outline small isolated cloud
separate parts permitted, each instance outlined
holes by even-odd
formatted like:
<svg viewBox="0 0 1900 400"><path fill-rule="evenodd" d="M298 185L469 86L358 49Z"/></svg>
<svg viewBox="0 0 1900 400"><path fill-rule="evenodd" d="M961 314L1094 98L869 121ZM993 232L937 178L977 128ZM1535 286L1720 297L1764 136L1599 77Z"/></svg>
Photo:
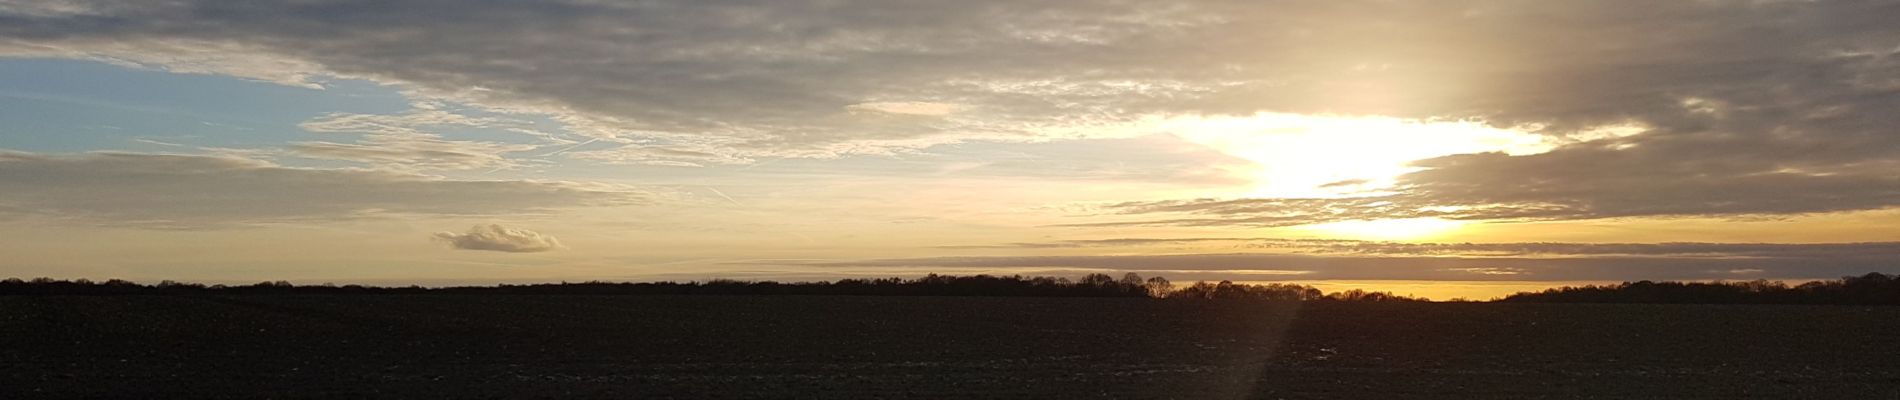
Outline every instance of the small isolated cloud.
<svg viewBox="0 0 1900 400"><path fill-rule="evenodd" d="M549 251L563 247L555 237L524 229L510 228L495 224L482 224L471 227L466 233L440 232L433 234L434 238L451 244L454 248L468 250L483 250L521 253Z"/></svg>

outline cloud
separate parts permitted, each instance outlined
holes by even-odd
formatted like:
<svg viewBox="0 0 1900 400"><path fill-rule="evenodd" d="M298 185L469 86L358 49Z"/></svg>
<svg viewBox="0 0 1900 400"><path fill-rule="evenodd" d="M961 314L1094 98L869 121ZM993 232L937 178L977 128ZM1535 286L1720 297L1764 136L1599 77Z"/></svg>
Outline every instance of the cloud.
<svg viewBox="0 0 1900 400"><path fill-rule="evenodd" d="M1749 277L1780 279L1823 279L1891 269L1900 259L1890 253L1874 257L1804 257L1737 259L1727 258L1614 256L1592 257L1457 257L1435 256L1372 256L1260 253L1215 253L1199 254L1087 256L982 256L799 262L771 261L756 263L810 267L862 268L866 267L973 270L1074 269L1125 271L1202 271L1225 274L1234 278L1213 277L1209 279L1262 279L1244 276L1268 272L1281 275L1297 275L1298 280L1389 280L1556 281L1687 280L1735 279L1734 270L1760 270Z"/></svg>
<svg viewBox="0 0 1900 400"><path fill-rule="evenodd" d="M341 143L322 141L292 142L288 149L291 154L306 158L351 161L397 171L412 171L488 169L513 169L528 165L527 161L508 158L506 154L538 149L541 145L457 140L446 139L430 130L453 127L502 129L539 136L550 144L573 144L534 130L530 122L498 117L475 117L440 109L434 105L425 103L419 108L400 114L330 114L299 124L304 130L317 133L351 133L364 135L355 143Z"/></svg>
<svg viewBox="0 0 1900 400"><path fill-rule="evenodd" d="M1289 226L1339 221L1411 218L1438 218L1468 220L1567 220L1637 217L1789 215L1886 209L1900 204L1900 177L1891 173L1900 163L1889 159L1796 163L1801 155L1781 156L1769 154L1774 147L1805 156L1828 151L1807 148L1837 146L1815 142L1800 144L1775 139L1745 146L1734 143L1705 143L1706 147L1669 143L1668 139L1632 139L1633 148L1613 149L1617 144L1576 145L1543 154L1516 156L1491 153L1450 156L1418 162L1427 169L1402 176L1392 195L1330 199L1322 198L1206 199L1129 202L1104 205L1099 208L1117 214L1173 216L1081 225Z"/></svg>
<svg viewBox="0 0 1900 400"><path fill-rule="evenodd" d="M1178 247L1204 250L1217 248L1236 249L1266 249L1317 255L1430 256L1502 257L1583 257L1624 256L1746 259L1751 258L1900 258L1900 242L1812 243L1716 243L1698 242L1620 243L1509 242L1505 243L1435 243L1291 238L1122 238L1013 243L969 246L940 246L948 249L1089 248Z"/></svg>
<svg viewBox="0 0 1900 400"><path fill-rule="evenodd" d="M356 133L385 136L431 136L430 129L445 127L488 127L528 132L532 127L532 122L509 118L493 117L477 117L442 109L439 105L424 103L416 108L400 114L369 114L333 113L303 122L298 126L307 131L319 133Z"/></svg>
<svg viewBox="0 0 1900 400"><path fill-rule="evenodd" d="M1292 226L1351 220L1366 220L1447 216L1446 212L1408 208L1382 196L1353 198L1273 198L1225 200L1206 199L1124 202L1094 206L1090 209L1116 214L1140 216L1134 220L1064 224L1058 226L1077 227L1133 226L1212 226L1235 225L1270 227ZM1148 216L1157 214L1166 215L1189 215L1195 217L1156 219Z"/></svg>
<svg viewBox="0 0 1900 400"><path fill-rule="evenodd" d="M1418 243L1341 241L1311 248L1318 251L1346 254L1536 256L1601 256L1605 255L1734 258L1878 258L1900 255L1900 242L1828 243L1707 243L1685 242L1655 243L1556 243L1544 242L1522 243Z"/></svg>
<svg viewBox="0 0 1900 400"><path fill-rule="evenodd" d="M466 233L440 232L433 234L434 238L448 243L455 248L467 250L481 250L520 253L549 251L563 247L557 239L551 236L524 229L509 228L494 224L472 226Z"/></svg>
<svg viewBox="0 0 1900 400"><path fill-rule="evenodd" d="M957 249L1064 248L1129 247L1150 246L1164 246L1228 243L1255 246L1268 246L1329 245L1337 243L1366 243L1361 241L1337 239L1290 239L1268 238L1126 238L1104 239L1069 240L1050 242L1024 242L989 245L966 245L938 246L938 248Z"/></svg>
<svg viewBox="0 0 1900 400"><path fill-rule="evenodd" d="M342 143L315 141L297 142L290 144L289 153L305 158L353 161L401 171L491 169L512 169L524 166L527 162L506 158L501 154L533 150L539 146L501 143L447 140L429 137L370 137L359 143Z"/></svg>
<svg viewBox="0 0 1900 400"><path fill-rule="evenodd" d="M1463 268L1449 268L1445 271L1450 271L1484 275L1519 275L1527 273L1525 269L1519 268L1476 267L1467 267Z"/></svg>
<svg viewBox="0 0 1900 400"><path fill-rule="evenodd" d="M957 106L953 104L922 102L866 102L847 106L847 110L877 112L893 114L936 116L944 116L956 112Z"/></svg>
<svg viewBox="0 0 1900 400"><path fill-rule="evenodd" d="M1878 85L1881 71L1866 62L1891 51L1891 28L1879 17L1893 5L1877 2L1691 2L1637 10L1600 3L1566 4L1470 1L1399 6L1376 2L1300 1L1270 3L1195 1L1162 6L1106 1L995 1L979 4L795 1L688 2L495 1L474 5L434 0L376 2L12 1L4 12L16 52L60 50L64 56L115 57L171 67L261 76L280 66L216 65L220 62L270 55L302 63L301 73L357 76L407 84L419 92L526 108L571 109L578 115L631 122L630 129L780 136L810 134L850 125L838 111L862 103L956 103L982 110L988 120L1025 121L1085 111L1123 120L1147 112L1326 111L1404 116L1477 116L1569 126L1639 115L1691 96L1718 101L1807 76L1784 71L1847 69ZM865 133L883 137L936 130L896 129ZM130 43L171 43L157 51L138 51ZM1584 41L1602 46L1551 46Z"/></svg>
<svg viewBox="0 0 1900 400"><path fill-rule="evenodd" d="M812 262L824 266L991 269L1056 268L1143 271L1202 271L1212 279L1260 279L1244 277L1262 271L1299 272L1299 279L1492 280L1561 281L1665 279L1696 280L1747 278L1820 279L1890 270L1900 263L1900 242L1824 243L1569 243L1547 242L1511 243L1417 243L1321 239L1240 238L1121 238L945 247L959 250L1076 248L1114 248L1119 254L1138 249L1162 249L1183 254L1096 256L975 256Z"/></svg>
<svg viewBox="0 0 1900 400"><path fill-rule="evenodd" d="M696 150L689 148L661 146L618 146L612 148L597 150L573 151L565 152L570 158L611 164L642 165L660 165L699 167L715 165L749 164L753 159L724 154L712 149L704 149Z"/></svg>
<svg viewBox="0 0 1900 400"><path fill-rule="evenodd" d="M179 229L199 229L271 223L348 220L393 215L465 216L539 214L571 208L641 204L649 197L646 193L629 188L564 182L447 180L408 174L368 170L331 170L290 168L259 161L234 157L128 153L46 154L0 151L0 216L54 218L103 225Z"/></svg>
<svg viewBox="0 0 1900 400"><path fill-rule="evenodd" d="M97 59L195 73L219 73L317 87L323 77L363 78L393 84L420 98L549 115L575 133L606 139L620 147L569 153L577 158L676 165L742 163L761 158L875 154L975 139L1029 141L1151 133L1144 123L1166 117L1274 112L1478 121L1574 141L1540 155L1469 154L1422 161L1423 170L1400 178L1390 196L1344 199L1222 199L1130 204L1114 212L1148 214L1128 223L1163 225L1277 225L1416 216L1462 219L1572 219L1684 215L1778 215L1886 208L1900 200L1900 182L1890 174L1900 156L1900 94L1900 24L1890 23L1900 4L1888 1L1694 1L1633 6L1604 2L1452 1L1405 4L1349 0L1136 2L1104 1L673 1L637 2L499 0L473 4L447 0L347 1L26 1L0 4L0 55ZM330 155L374 159L358 149L329 148ZM1641 127L1625 137L1600 135L1607 127Z"/></svg>

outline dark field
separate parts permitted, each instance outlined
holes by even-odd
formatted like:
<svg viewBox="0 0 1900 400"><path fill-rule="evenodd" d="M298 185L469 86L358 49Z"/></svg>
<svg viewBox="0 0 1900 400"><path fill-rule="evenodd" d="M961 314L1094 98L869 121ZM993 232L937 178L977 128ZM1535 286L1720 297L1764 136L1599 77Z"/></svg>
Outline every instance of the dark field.
<svg viewBox="0 0 1900 400"><path fill-rule="evenodd" d="M306 398L417 397L543 398L912 397L963 398L1135 397L1139 398L1894 398L1900 395L1900 307L1367 303L1217 303L1088 298L727 296L133 296L109 297L0 296L0 398L69 397L243 397Z"/></svg>

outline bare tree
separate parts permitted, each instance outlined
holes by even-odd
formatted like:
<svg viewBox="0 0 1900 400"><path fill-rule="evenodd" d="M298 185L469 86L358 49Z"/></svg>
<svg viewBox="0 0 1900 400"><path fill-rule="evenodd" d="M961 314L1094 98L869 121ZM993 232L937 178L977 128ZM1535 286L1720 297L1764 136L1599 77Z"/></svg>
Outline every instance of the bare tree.
<svg viewBox="0 0 1900 400"><path fill-rule="evenodd" d="M1164 277L1156 276L1146 280L1145 285L1150 296L1159 298L1166 297L1174 291L1174 286L1169 280Z"/></svg>

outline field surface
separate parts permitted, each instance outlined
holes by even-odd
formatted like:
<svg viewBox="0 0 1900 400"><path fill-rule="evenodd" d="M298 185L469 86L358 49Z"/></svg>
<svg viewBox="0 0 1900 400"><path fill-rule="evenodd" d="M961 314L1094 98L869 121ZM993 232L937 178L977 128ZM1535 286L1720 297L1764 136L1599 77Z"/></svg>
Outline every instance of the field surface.
<svg viewBox="0 0 1900 400"><path fill-rule="evenodd" d="M1187 303L1138 299L1060 298L741 296L364 296L0 296L0 398L361 398L365 397L556 398L1049 398L1100 397L1123 398L1900 398L1900 307L1362 303Z"/></svg>

